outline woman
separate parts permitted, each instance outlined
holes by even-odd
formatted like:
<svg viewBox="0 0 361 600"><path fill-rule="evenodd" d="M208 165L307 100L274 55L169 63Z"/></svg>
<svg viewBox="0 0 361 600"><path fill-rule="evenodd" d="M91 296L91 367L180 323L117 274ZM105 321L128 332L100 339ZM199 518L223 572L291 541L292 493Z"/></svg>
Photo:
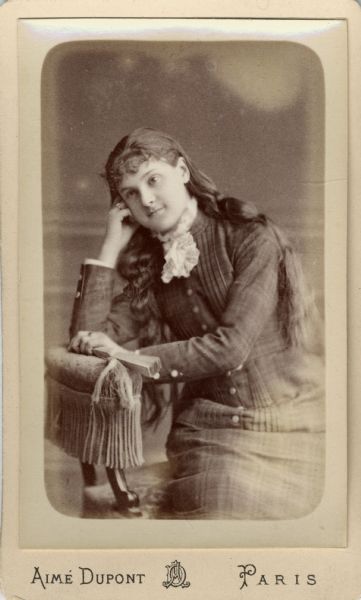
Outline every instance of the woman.
<svg viewBox="0 0 361 600"><path fill-rule="evenodd" d="M90 354L96 349L115 350L137 338L140 353L159 356L162 365L154 383L181 382L185 384L175 404L173 423L166 445L173 477L167 486L174 516L200 518L284 519L299 517L312 511L321 499L323 484L323 399L319 349L315 335L315 312L313 303L306 291L299 262L281 231L254 207L233 198L223 198L211 180L195 167L180 145L165 133L143 127L122 139L109 156L105 173L112 199L105 236L98 259L85 264L73 315L71 350ZM122 294L115 294L113 288L116 268L127 283Z"/></svg>

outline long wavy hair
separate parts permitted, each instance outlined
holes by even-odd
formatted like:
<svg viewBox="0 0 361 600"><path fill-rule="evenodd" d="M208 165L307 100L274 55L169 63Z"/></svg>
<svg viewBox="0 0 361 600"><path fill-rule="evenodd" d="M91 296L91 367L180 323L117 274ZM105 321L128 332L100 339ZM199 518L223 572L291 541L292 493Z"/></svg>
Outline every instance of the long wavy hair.
<svg viewBox="0 0 361 600"><path fill-rule="evenodd" d="M151 128L139 128L121 139L110 154L105 167L105 175L111 195L111 202L115 203L121 200L119 189L123 175L127 173L136 173L143 162L152 158L158 160L164 160L173 166L177 163L179 157L183 157L189 170L190 178L186 186L190 195L196 197L200 209L210 216L219 218L220 214L218 202L221 196L212 180L195 166L190 158L178 142L165 133ZM146 228L139 227L118 262L118 269L122 277L129 282L128 291L132 313L139 326L139 343L145 345L160 342L164 336L163 325L158 311L155 294L162 262L162 249L160 244Z"/></svg>
<svg viewBox="0 0 361 600"><path fill-rule="evenodd" d="M306 288L299 259L283 232L267 217L259 212L253 204L238 199L225 197L220 193L212 180L197 167L178 142L166 133L150 128L139 128L122 138L109 155L105 168L105 177L109 187L112 204L122 200L119 191L122 178L126 173L136 173L143 162L151 159L164 160L174 167L179 157L183 158L189 170L190 178L186 184L189 194L197 199L199 209L212 218L223 219L236 223L259 223L272 230L282 253L279 269L278 319L281 332L289 346L299 346L304 344L309 334L307 327L308 317L314 304ZM156 291L159 284L162 265L162 246L145 227L139 227L119 259L118 270L128 283L127 291L133 316L139 327L139 342L141 346L155 344L164 341L166 335L156 301Z"/></svg>

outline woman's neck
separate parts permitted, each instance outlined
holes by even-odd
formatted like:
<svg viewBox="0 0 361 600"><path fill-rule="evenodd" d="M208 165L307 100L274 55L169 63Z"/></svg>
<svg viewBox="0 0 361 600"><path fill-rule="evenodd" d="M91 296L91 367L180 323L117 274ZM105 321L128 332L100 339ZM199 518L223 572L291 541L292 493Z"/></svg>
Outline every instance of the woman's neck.
<svg viewBox="0 0 361 600"><path fill-rule="evenodd" d="M168 241L176 238L188 231L189 231L197 215L198 206L197 205L197 200L193 197L191 197L187 205L175 226L166 232L155 233L154 235L162 242Z"/></svg>

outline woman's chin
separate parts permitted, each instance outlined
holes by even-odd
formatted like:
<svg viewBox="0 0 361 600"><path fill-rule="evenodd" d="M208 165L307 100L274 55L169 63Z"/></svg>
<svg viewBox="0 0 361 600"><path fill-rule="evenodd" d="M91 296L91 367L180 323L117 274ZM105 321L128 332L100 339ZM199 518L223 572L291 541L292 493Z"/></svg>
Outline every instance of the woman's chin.
<svg viewBox="0 0 361 600"><path fill-rule="evenodd" d="M165 211L161 211L158 215L158 213L151 218L155 219L149 223L149 227L152 231L156 233L163 234L167 233L176 227L178 220L169 218L165 215Z"/></svg>

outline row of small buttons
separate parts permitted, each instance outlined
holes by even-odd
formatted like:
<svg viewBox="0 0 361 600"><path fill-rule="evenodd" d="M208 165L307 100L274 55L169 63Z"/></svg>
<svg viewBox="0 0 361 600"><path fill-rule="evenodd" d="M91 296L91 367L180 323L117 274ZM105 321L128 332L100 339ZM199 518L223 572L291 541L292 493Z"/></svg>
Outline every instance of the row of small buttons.
<svg viewBox="0 0 361 600"><path fill-rule="evenodd" d="M231 387L230 387L228 391L230 395L234 396L237 392L237 388L233 386ZM233 415L232 417L232 421L234 424L238 424L240 421L240 416L238 415ZM233 371L229 370L226 373L227 378L232 376L232 372ZM245 408L242 406L238 406L239 410L243 411Z"/></svg>
<svg viewBox="0 0 361 600"><path fill-rule="evenodd" d="M235 395L237 392L237 388L233 386L231 387L230 387L228 391L230 395ZM227 377L231 377L233 373L231 372L233 371L229 370L226 373L226 375ZM243 366L243 364L242 364L235 370L240 370Z"/></svg>
<svg viewBox="0 0 361 600"><path fill-rule="evenodd" d="M195 304L192 308L192 312L195 314L199 314L200 310L200 308L196 305ZM188 287L186 290L186 293L189 297L193 295L193 289ZM206 323L202 323L201 325L201 329L204 331L208 331L208 327Z"/></svg>
<svg viewBox="0 0 361 600"><path fill-rule="evenodd" d="M170 376L174 379L178 377L182 377L183 373L178 371L179 370L174 369L170 371ZM157 379L156 380L160 378L160 374L158 373L157 373L153 375L153 379Z"/></svg>

